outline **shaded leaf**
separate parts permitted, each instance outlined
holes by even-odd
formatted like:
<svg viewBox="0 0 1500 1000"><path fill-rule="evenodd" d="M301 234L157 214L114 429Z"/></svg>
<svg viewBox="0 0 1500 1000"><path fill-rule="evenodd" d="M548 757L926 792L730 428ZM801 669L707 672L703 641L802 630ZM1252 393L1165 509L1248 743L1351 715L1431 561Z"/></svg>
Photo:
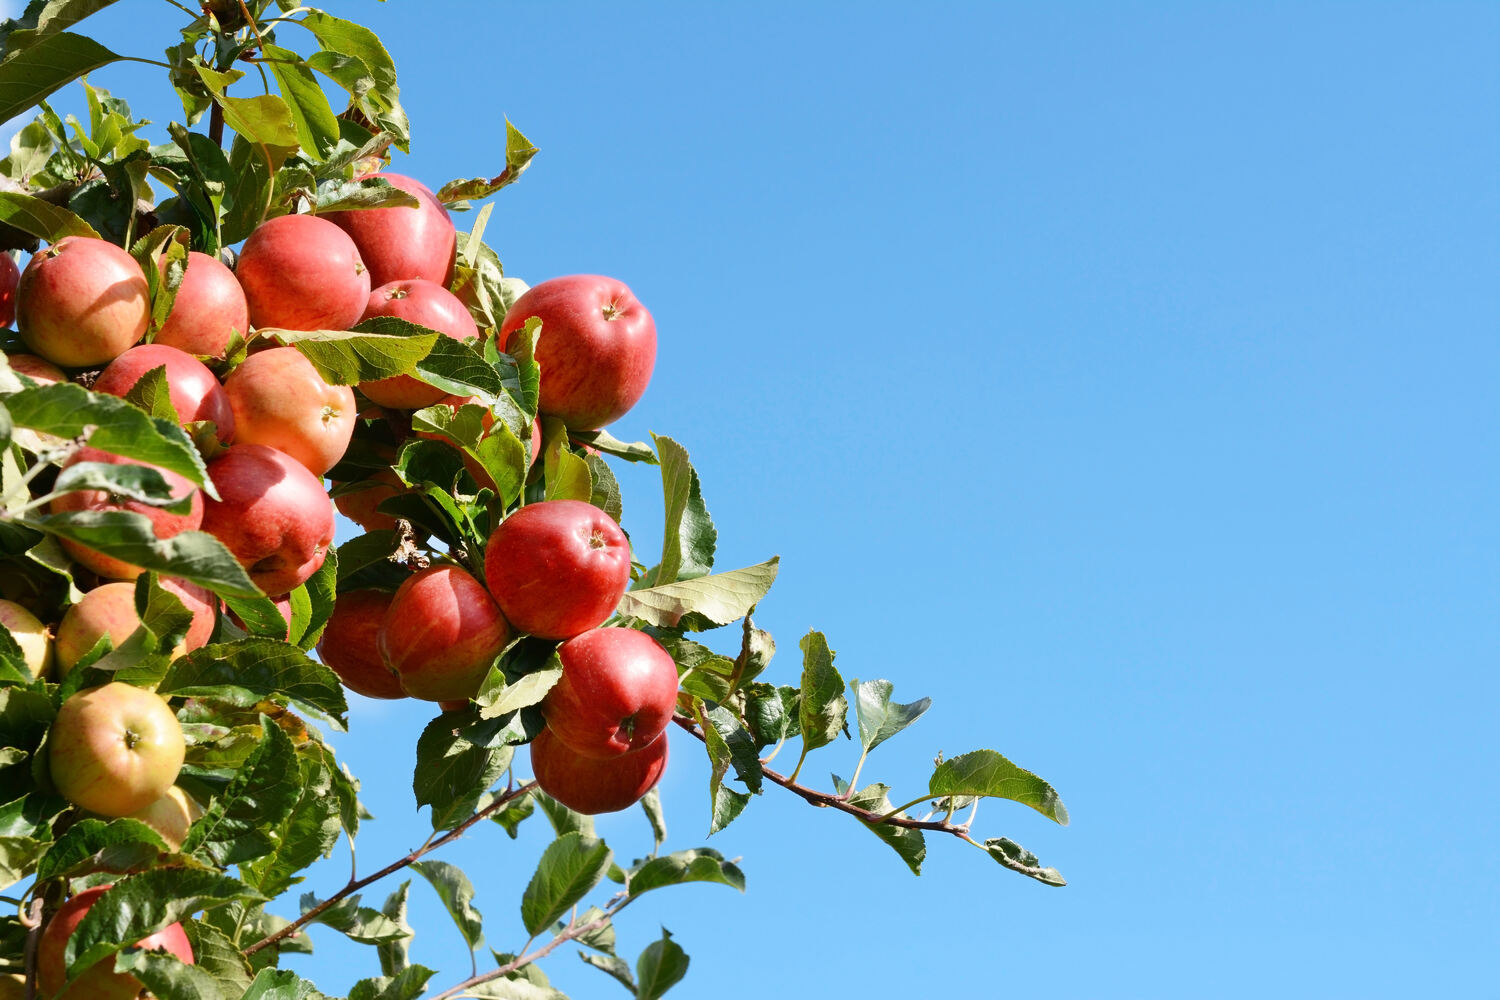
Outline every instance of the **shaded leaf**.
<svg viewBox="0 0 1500 1000"><path fill-rule="evenodd" d="M804 744L804 753L830 744L844 728L848 705L845 697L843 681L834 665L834 652L829 648L825 637L817 631L810 631L799 643L803 653L803 667L799 713L800 730Z"/></svg>
<svg viewBox="0 0 1500 1000"><path fill-rule="evenodd" d="M1027 805L1065 827L1069 821L1067 810L1053 787L1035 774L1019 767L994 750L981 749L940 762L929 781L929 793L935 797L952 796L996 797L1008 799Z"/></svg>
<svg viewBox="0 0 1500 1000"><path fill-rule="evenodd" d="M95 69L121 59L119 55L89 37L65 32L53 32L37 38L24 49L8 53L7 58L0 65L0 121L8 121L32 107L60 88Z"/></svg>
<svg viewBox="0 0 1500 1000"><path fill-rule="evenodd" d="M637 960L636 971L638 1000L656 1000L685 977L690 960L681 947L673 941L670 932L663 928L661 938L646 948Z"/></svg>
<svg viewBox="0 0 1500 1000"><path fill-rule="evenodd" d="M921 830L897 826L887 823L868 823L861 819L861 823L894 849L915 875L919 875L926 851L925 838ZM892 807L888 797L888 786L876 782L851 795L849 800L851 804L869 811L882 814L889 813Z"/></svg>
<svg viewBox="0 0 1500 1000"><path fill-rule="evenodd" d="M470 879L456 866L442 861L417 861L410 867L428 881L438 894L471 950L483 939L482 916L472 905L474 890Z"/></svg>
<svg viewBox="0 0 1500 1000"><path fill-rule="evenodd" d="M927 711L931 704L931 698L923 698L908 704L891 702L892 682L885 680L862 682L857 679L850 682L850 688L855 696L855 704L862 748L867 752L913 723Z"/></svg>
<svg viewBox="0 0 1500 1000"><path fill-rule="evenodd" d="M628 882L630 895L635 896L653 889L690 882L712 882L724 884L743 892L745 887L743 873L735 864L725 861L721 853L708 848L681 851L649 860L635 870Z"/></svg>
<svg viewBox="0 0 1500 1000"><path fill-rule="evenodd" d="M267 699L283 703L291 701L317 709L342 729L346 727L347 706L342 685L335 674L326 666L308 657L306 653L286 644L261 638L249 638L230 642L207 645L175 661L157 689L160 694L209 697L243 707L251 707Z"/></svg>
<svg viewBox="0 0 1500 1000"><path fill-rule="evenodd" d="M1068 884L1057 869L1049 867L1042 867L1037 856L1009 838L992 838L986 840L984 844L985 849L998 863L1007 868L1051 886L1060 887Z"/></svg>

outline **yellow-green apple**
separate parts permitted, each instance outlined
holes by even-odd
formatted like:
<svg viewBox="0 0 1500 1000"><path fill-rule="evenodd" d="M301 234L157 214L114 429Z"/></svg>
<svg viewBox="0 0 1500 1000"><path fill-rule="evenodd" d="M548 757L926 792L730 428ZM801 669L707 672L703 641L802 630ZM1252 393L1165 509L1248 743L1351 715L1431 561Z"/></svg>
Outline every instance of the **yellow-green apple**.
<svg viewBox="0 0 1500 1000"><path fill-rule="evenodd" d="M561 418L571 430L600 429L628 412L644 393L653 371L656 352L656 332L653 318L625 284L613 278L594 275L574 275L547 280L529 289L513 304L501 323L500 342L509 348L512 335L534 316L543 321L534 356L541 368L540 412Z"/></svg>
<svg viewBox="0 0 1500 1000"><path fill-rule="evenodd" d="M79 975L70 986L67 982L65 955L67 942L88 911L113 886L105 885L84 890L62 905L45 927L38 943L37 964L39 995L54 1000L132 1000L145 988L139 980L127 974L114 972L115 955L106 957ZM168 952L187 964L194 964L194 955L189 941L180 923L174 923L136 942L134 947L145 950Z"/></svg>
<svg viewBox="0 0 1500 1000"><path fill-rule="evenodd" d="M192 250L188 255L182 281L177 291L168 317L152 339L154 343L173 347L194 355L222 357L234 335L246 336L249 331L248 305L243 291L233 272L216 258Z"/></svg>
<svg viewBox="0 0 1500 1000"><path fill-rule="evenodd" d="M379 648L378 639L385 614L393 601L393 593L370 589L345 591L337 596L334 609L317 646L320 659L339 676L345 687L367 697L381 699L396 699L407 696L396 674L387 666Z"/></svg>
<svg viewBox="0 0 1500 1000"><path fill-rule="evenodd" d="M59 675L65 676L105 636L109 636L112 647L118 647L142 624L134 606L135 583L117 582L104 584L89 591L65 612L57 630L54 648ZM178 599L192 616L186 635L170 652L173 659L204 646L213 633L218 600L204 588L177 578L160 577L159 585Z"/></svg>
<svg viewBox="0 0 1500 1000"><path fill-rule="evenodd" d="M402 206L334 212L321 216L349 233L370 271L373 287L395 280L421 278L446 287L451 277L456 253L456 233L446 209L426 186L408 176L392 173L373 174L417 198L418 208Z"/></svg>
<svg viewBox="0 0 1500 1000"><path fill-rule="evenodd" d="M176 781L186 754L181 726L165 700L153 692L117 681L77 692L64 701L53 722L48 739L50 775L60 795L76 805L103 816L122 817L137 812L165 794Z"/></svg>
<svg viewBox="0 0 1500 1000"><path fill-rule="evenodd" d="M485 553L485 580L505 616L517 630L550 639L567 639L600 625L614 611L629 582L631 555L629 539L608 514L588 503L575 500L550 500L526 505L507 517L492 534Z"/></svg>
<svg viewBox="0 0 1500 1000"><path fill-rule="evenodd" d="M626 628L596 628L568 640L556 649L563 667L562 676L546 695L541 707L551 733L578 754L590 757L612 757L640 750L658 738L672 719L678 690L678 674L674 660L654 638L638 630Z"/></svg>
<svg viewBox="0 0 1500 1000"><path fill-rule="evenodd" d="M475 340L481 335L466 306L444 287L432 281L418 278L393 281L379 286L372 293L361 320L384 316L395 317L436 331L455 340ZM372 401L382 406L400 409L413 409L432 405L444 397L444 390L433 387L410 375L400 375L361 384L361 391Z"/></svg>
<svg viewBox="0 0 1500 1000"><path fill-rule="evenodd" d="M486 589L472 576L455 565L433 566L406 579L396 592L382 620L376 643L383 660L399 677L402 689L411 697L431 701L467 700L476 694L495 657L504 649L511 637L510 627Z"/></svg>
<svg viewBox="0 0 1500 1000"><path fill-rule="evenodd" d="M253 354L228 376L223 387L234 413L238 443L266 445L285 453L304 465L315 476L320 476L340 460L351 440L357 416L354 393L348 386L327 384L304 354L292 347L277 347Z"/></svg>
<svg viewBox="0 0 1500 1000"><path fill-rule="evenodd" d="M134 258L122 248L97 237L68 236L34 255L23 273L17 290L16 316L18 332L31 351L62 367L75 368L106 364L138 342L146 332L150 311L148 282Z"/></svg>
<svg viewBox="0 0 1500 1000"><path fill-rule="evenodd" d="M206 420L215 423L217 438L225 443L236 437L235 417L225 390L211 371L193 356L176 348L160 344L147 344L128 349L106 367L94 384L93 390L124 398L141 378L155 368L163 367L172 405L182 423Z"/></svg>
<svg viewBox="0 0 1500 1000"><path fill-rule="evenodd" d="M23 606L12 601L0 599L0 621L19 647L33 680L44 676L52 664L54 655L52 634L47 626Z"/></svg>
<svg viewBox="0 0 1500 1000"><path fill-rule="evenodd" d="M165 794L129 816L147 825L157 832L172 850L179 850L192 823L203 814L203 808L178 785L173 785Z"/></svg>
<svg viewBox="0 0 1500 1000"><path fill-rule="evenodd" d="M191 497L188 511L176 513L102 490L78 490L61 495L50 503L51 512L97 511L126 511L142 514L151 521L153 532L158 539L170 538L184 531L195 530L201 526L203 515L203 495L189 480L170 470L154 467L167 482L174 498ZM133 579L142 573L141 567L90 548L70 539L61 539L62 546L74 560L102 577L113 579ZM84 446L64 467L83 462L94 462L116 465L147 465L138 461Z"/></svg>
<svg viewBox="0 0 1500 1000"><path fill-rule="evenodd" d="M319 479L299 462L276 449L260 444L236 444L208 464L208 472L221 498L205 500L203 528L223 542L266 596L283 596L307 580L322 565L334 534L334 509Z"/></svg>
<svg viewBox="0 0 1500 1000"><path fill-rule="evenodd" d="M531 760L535 779L542 790L577 812L591 815L623 809L635 803L657 784L666 767L668 756L668 742L665 733L640 750L610 758L593 758L576 753L545 728L531 743Z"/></svg>
<svg viewBox="0 0 1500 1000"><path fill-rule="evenodd" d="M363 311L371 290L370 275L353 241L337 226L320 217L308 215L284 215L263 222L247 238L240 253L236 273L247 300L251 324L257 328L269 327L297 330L345 330L355 323Z"/></svg>

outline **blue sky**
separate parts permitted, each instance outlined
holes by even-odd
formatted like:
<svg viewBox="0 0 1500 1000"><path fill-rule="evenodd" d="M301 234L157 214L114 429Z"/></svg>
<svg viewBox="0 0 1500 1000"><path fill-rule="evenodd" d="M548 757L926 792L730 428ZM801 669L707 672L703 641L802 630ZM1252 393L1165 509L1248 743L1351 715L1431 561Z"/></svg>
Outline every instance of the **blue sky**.
<svg viewBox="0 0 1500 1000"><path fill-rule="evenodd" d="M416 152L397 167L430 183L499 172L507 114L542 150L522 183L499 194L486 238L519 278L597 271L625 279L656 316L661 344L652 387L617 436L672 435L690 448L719 530L723 568L781 555L782 576L760 613L782 648L772 673L795 679L799 636L825 630L845 676L892 678L899 700L932 696L932 712L873 756L864 774L918 795L935 755L991 746L1054 782L1074 816L1066 830L1008 802L986 803L975 829L1020 840L1073 883L1055 891L1006 873L963 845L933 840L921 879L857 824L770 792L709 844L744 861L748 894L702 885L648 897L621 919L622 950L632 957L666 925L694 959L680 996L1037 995L1067 998L1476 995L1493 982L1500 910L1494 741L1500 621L1496 384L1500 369L1500 8L1479 3L830 4L328 3L377 29L396 58ZM358 701L341 747L378 818L361 837L360 867L369 870L423 840L407 779L424 709ZM545 840L484 829L445 856L470 870L497 950L519 945L518 897ZM679 739L663 789L675 848L705 843L708 775L698 747ZM171 7L133 0L99 16L99 31L117 51L156 56L176 30ZM468 974L461 941L418 884L414 959L443 969L436 986ZM659 485L644 469L623 471L627 528L648 552L660 539ZM154 69L129 67L95 75L159 122L175 113ZM375 969L372 957L323 933L310 968L329 991ZM545 967L575 997L624 995L562 948ZM634 811L600 824L624 858L649 849L647 825ZM846 745L811 757L808 776L853 769ZM348 857L339 854L304 887L323 894L342 884Z"/></svg>

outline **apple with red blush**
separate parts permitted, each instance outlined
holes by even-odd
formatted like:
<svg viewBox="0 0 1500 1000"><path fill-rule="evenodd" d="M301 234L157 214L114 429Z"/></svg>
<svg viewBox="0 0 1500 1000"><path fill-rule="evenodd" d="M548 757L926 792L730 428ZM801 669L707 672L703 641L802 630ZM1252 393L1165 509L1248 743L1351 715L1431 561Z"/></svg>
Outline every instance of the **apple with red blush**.
<svg viewBox="0 0 1500 1000"><path fill-rule="evenodd" d="M480 332L467 307L442 285L420 278L407 278L386 283L373 290L361 321L379 317L393 317L434 330L452 339L461 341L479 339ZM399 375L361 384L360 389L372 401L382 406L398 409L414 409L434 404L445 396L445 391L429 385L410 375Z"/></svg>
<svg viewBox="0 0 1500 1000"><path fill-rule="evenodd" d="M588 757L572 750L547 728L530 743L533 773L541 789L563 804L578 812L591 815L621 810L637 802L658 783L665 770L668 758L668 741L665 733L640 750L609 758Z"/></svg>
<svg viewBox="0 0 1500 1000"><path fill-rule="evenodd" d="M376 644L385 663L398 675L402 689L411 697L436 702L468 700L476 694L495 657L505 648L512 636L512 630L493 599L478 580L457 566L439 565L423 570L404 581L395 593L383 617Z"/></svg>
<svg viewBox="0 0 1500 1000"><path fill-rule="evenodd" d="M380 286L392 281L421 278L446 288L451 278L456 256L456 231L446 209L424 184L406 175L384 172L373 175L414 196L419 203L417 207L401 206L333 212L320 216L349 234L369 270L373 286Z"/></svg>
<svg viewBox="0 0 1500 1000"><path fill-rule="evenodd" d="M678 690L678 672L672 656L650 635L630 628L595 628L564 642L557 648L563 674L540 705L552 734L575 752L590 757L612 757L641 750L660 736L673 716Z"/></svg>
<svg viewBox="0 0 1500 1000"><path fill-rule="evenodd" d="M211 421L215 424L217 437L222 442L228 442L236 436L236 424L229 397L211 370L193 356L174 347L154 343L131 348L109 363L92 386L94 391L124 398L144 376L154 369L163 368L171 402L180 422Z"/></svg>
<svg viewBox="0 0 1500 1000"><path fill-rule="evenodd" d="M250 322L254 327L299 330L346 330L357 322L369 298L372 279L354 243L342 229L321 217L300 214L279 216L262 223L247 238L240 252L236 275L247 299Z"/></svg>
<svg viewBox="0 0 1500 1000"><path fill-rule="evenodd" d="M245 294L233 271L216 258L192 250L187 256L185 270L167 318L153 337L153 343L173 347L190 354L221 358L235 335L246 337L249 331L249 312ZM160 267L166 267L164 257Z"/></svg>
<svg viewBox="0 0 1500 1000"><path fill-rule="evenodd" d="M219 500L206 499L202 527L226 545L264 594L274 597L286 594L310 578L324 561L334 533L334 509L318 477L293 458L273 448L257 444L235 444L208 464L208 472L219 494Z"/></svg>
<svg viewBox="0 0 1500 1000"><path fill-rule="evenodd" d="M16 292L16 322L19 335L31 351L64 368L84 368L108 363L141 340L147 330L150 316L149 286L136 260L122 248L97 237L67 236L34 255L22 273Z"/></svg>
<svg viewBox="0 0 1500 1000"><path fill-rule="evenodd" d="M103 885L83 890L63 904L51 918L42 932L37 949L37 981L39 995L59 1000L134 1000L145 986L130 974L114 972L115 956L109 955L78 975L70 986L67 981L66 950L68 941L87 913L113 886ZM134 947L142 950L167 952L187 964L194 964L195 958L190 942L180 923L173 923L135 942Z"/></svg>
<svg viewBox="0 0 1500 1000"><path fill-rule="evenodd" d="M114 465L141 465L155 468L169 485L173 497L177 499L190 498L188 510L174 513L166 508L115 495L105 490L93 489L68 492L50 502L51 513L121 511L138 513L149 519L155 537L163 540L200 527L203 519L203 495L188 479L172 471L84 446L63 467L68 468L83 461ZM139 576L143 569L119 558L93 549L71 539L61 538L61 545L74 561L104 578L126 580Z"/></svg>
<svg viewBox="0 0 1500 1000"><path fill-rule="evenodd" d="M251 355L224 380L224 391L234 415L238 443L264 445L276 449L302 463L314 476L321 476L342 458L352 437L357 416L354 392L349 386L327 384L309 360L294 347L275 347Z"/></svg>
<svg viewBox="0 0 1500 1000"><path fill-rule="evenodd" d="M394 593L371 589L345 591L337 596L333 610L317 646L319 658L338 675L345 687L368 698L397 699L407 696L397 675L387 666L379 646L379 637L385 616L394 598Z"/></svg>

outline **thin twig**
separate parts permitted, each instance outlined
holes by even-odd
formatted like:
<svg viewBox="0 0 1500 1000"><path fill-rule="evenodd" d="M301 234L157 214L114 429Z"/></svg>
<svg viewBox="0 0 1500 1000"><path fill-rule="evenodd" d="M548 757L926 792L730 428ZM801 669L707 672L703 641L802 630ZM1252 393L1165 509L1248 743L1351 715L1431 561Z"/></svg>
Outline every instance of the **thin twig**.
<svg viewBox="0 0 1500 1000"><path fill-rule="evenodd" d="M545 957L561 944L608 925L615 915L625 908L636 897L626 896L615 905L608 909L599 917L583 925L571 924L545 945L533 952L523 954L497 969L474 976L433 997L432 1000L450 1000L479 985L499 979Z"/></svg>
<svg viewBox="0 0 1500 1000"><path fill-rule="evenodd" d="M243 949L242 953L248 956L292 935L342 900L368 885L409 866L426 855L458 838L472 826L503 808L509 803L535 787L535 782L530 782L507 792L441 837L430 840L414 851L369 876L351 881L334 895L313 907L285 927Z"/></svg>

